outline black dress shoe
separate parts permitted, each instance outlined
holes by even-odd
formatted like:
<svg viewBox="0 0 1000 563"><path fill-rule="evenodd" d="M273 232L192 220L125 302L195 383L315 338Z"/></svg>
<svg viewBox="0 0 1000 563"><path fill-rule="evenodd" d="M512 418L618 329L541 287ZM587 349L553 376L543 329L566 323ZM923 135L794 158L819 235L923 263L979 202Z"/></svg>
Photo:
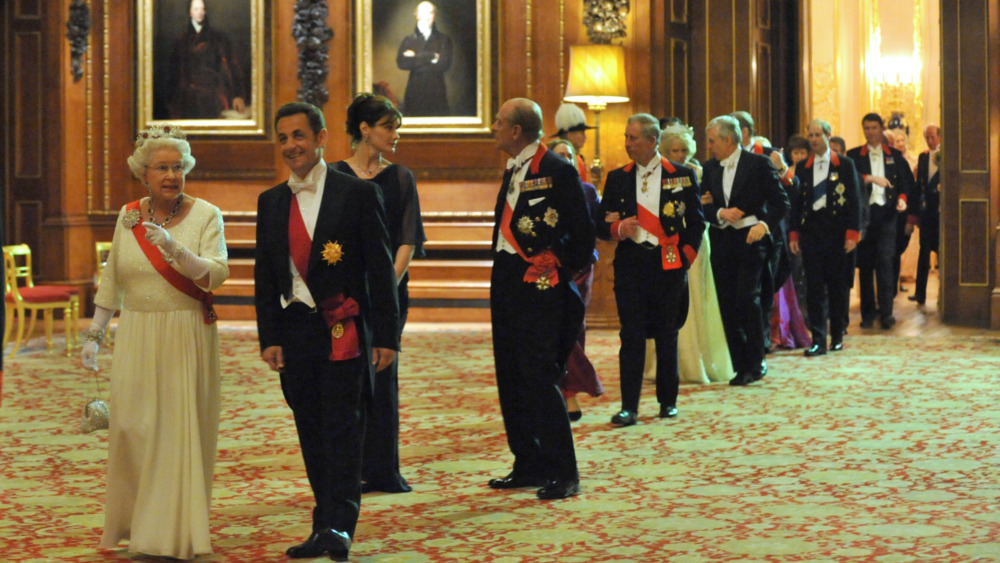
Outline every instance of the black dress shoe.
<svg viewBox="0 0 1000 563"><path fill-rule="evenodd" d="M843 343L841 342L832 342L830 347L830 351L835 352L842 351L843 349Z"/></svg>
<svg viewBox="0 0 1000 563"><path fill-rule="evenodd" d="M860 328L866 328L864 329L873 328L874 326L874 320L872 319L866 319L868 320L863 319L860 323Z"/></svg>
<svg viewBox="0 0 1000 563"><path fill-rule="evenodd" d="M748 385L756 380L755 375L749 372L744 372L738 374L733 378L729 381L729 385L734 386L744 386Z"/></svg>
<svg viewBox="0 0 1000 563"><path fill-rule="evenodd" d="M634 425L637 423L637 413L633 411L622 410L611 418L610 423L615 426L624 427Z"/></svg>
<svg viewBox="0 0 1000 563"><path fill-rule="evenodd" d="M892 328L896 323L896 319L891 315L881 319L881 325L883 329L887 330Z"/></svg>
<svg viewBox="0 0 1000 563"><path fill-rule="evenodd" d="M538 487L546 485L548 480L540 477L521 475L512 472L504 478L491 479L488 483L491 488L496 489L512 489L519 488Z"/></svg>
<svg viewBox="0 0 1000 563"><path fill-rule="evenodd" d="M815 344L804 352L804 357L812 357L824 355L827 353L827 348L819 345L819 344Z"/></svg>
<svg viewBox="0 0 1000 563"><path fill-rule="evenodd" d="M569 420L573 422L578 421L582 418L582 411L577 410L579 411L568 411L568 414Z"/></svg>
<svg viewBox="0 0 1000 563"><path fill-rule="evenodd" d="M924 305L927 297L923 296L914 295L907 298L909 299L907 300L916 302L919 305Z"/></svg>
<svg viewBox="0 0 1000 563"><path fill-rule="evenodd" d="M562 499L575 495L580 491L579 480L553 480L537 491L537 497L543 500Z"/></svg>
<svg viewBox="0 0 1000 563"><path fill-rule="evenodd" d="M674 418L678 416L678 411L675 405L661 405L659 412L659 418Z"/></svg>
<svg viewBox="0 0 1000 563"><path fill-rule="evenodd" d="M314 558L329 554L331 558L347 558L351 545L351 540L347 533L330 528L326 528L312 534L304 543L286 549L286 555L291 558Z"/></svg>

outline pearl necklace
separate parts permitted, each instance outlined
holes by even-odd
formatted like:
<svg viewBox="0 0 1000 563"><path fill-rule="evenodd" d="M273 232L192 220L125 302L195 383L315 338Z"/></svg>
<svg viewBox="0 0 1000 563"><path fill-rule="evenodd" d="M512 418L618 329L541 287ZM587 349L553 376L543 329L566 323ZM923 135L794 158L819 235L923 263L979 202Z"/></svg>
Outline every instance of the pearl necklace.
<svg viewBox="0 0 1000 563"><path fill-rule="evenodd" d="M167 217L161 222L163 223L157 221L153 212L152 203L152 198L149 199L148 206L148 212L150 217L150 221L160 227L165 228L166 226L179 211L184 199L183 195L181 195Z"/></svg>

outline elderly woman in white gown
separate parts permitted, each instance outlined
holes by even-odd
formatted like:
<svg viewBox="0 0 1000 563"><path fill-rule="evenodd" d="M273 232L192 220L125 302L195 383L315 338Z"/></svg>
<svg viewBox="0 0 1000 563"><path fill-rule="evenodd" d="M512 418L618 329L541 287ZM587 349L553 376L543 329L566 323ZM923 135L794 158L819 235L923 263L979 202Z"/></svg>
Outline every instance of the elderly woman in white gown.
<svg viewBox="0 0 1000 563"><path fill-rule="evenodd" d="M733 377L734 371L723 327L711 266L708 230L706 228L698 255L688 272L690 304L686 321L678 335L678 351L680 382L693 383L725 382ZM694 169L700 182L703 169L693 157L696 147L691 128L680 124L668 126L664 129L660 144L660 151L667 159ZM651 373L649 365L655 366L655 350L652 339L647 344L647 373Z"/></svg>
<svg viewBox="0 0 1000 563"><path fill-rule="evenodd" d="M218 335L210 291L220 286L229 275L221 212L208 202L184 194L185 176L196 163L183 133L178 128L154 126L140 135L128 163L132 172L148 188L149 196L125 205L118 218L111 251L95 299L96 310L82 354L83 367L96 371L99 343L115 311L120 310L111 370L111 408L105 525L99 547L110 550L127 538L130 552L182 559L212 552L209 530L209 511L220 414L220 372Z"/></svg>

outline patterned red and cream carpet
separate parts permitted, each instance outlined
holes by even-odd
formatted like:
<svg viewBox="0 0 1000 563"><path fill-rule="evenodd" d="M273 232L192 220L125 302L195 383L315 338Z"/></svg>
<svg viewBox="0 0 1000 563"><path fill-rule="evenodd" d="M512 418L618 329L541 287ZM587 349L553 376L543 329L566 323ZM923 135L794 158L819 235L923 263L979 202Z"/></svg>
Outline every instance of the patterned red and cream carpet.
<svg viewBox="0 0 1000 563"><path fill-rule="evenodd" d="M770 375L747 389L720 384L682 386L678 419L658 420L653 388L646 386L638 426L617 430L607 423L619 406L616 332L591 331L587 346L609 393L599 398L581 397L585 417L574 426L583 490L579 496L561 501L539 502L530 491L492 491L485 481L507 473L510 462L496 395L489 329L478 325L438 328L425 326L405 334L400 383L402 462L414 493L365 495L351 560L362 562L514 562L925 561L1000 561L1000 357L997 334L988 332L931 339L870 333L848 335L846 351L813 360L788 350L770 357ZM97 551L102 522L107 432L80 433L81 408L97 389L74 358L46 354L40 338L5 366L0 430L0 561L99 561L146 560L122 550ZM275 377L258 359L253 329L224 325L223 330L223 408L212 512L213 555L201 561L281 561L286 547L308 536L311 501L292 421ZM108 366L111 357L102 350L101 365Z"/></svg>

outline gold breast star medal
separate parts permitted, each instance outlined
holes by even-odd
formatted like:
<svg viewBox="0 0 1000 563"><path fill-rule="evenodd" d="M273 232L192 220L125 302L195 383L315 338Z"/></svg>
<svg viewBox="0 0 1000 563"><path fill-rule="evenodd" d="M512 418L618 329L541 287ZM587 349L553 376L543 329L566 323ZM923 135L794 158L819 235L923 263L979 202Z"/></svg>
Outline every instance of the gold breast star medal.
<svg viewBox="0 0 1000 563"><path fill-rule="evenodd" d="M324 246L322 253L323 259L330 265L335 265L343 258L343 250L341 245L337 242L332 242L328 241Z"/></svg>
<svg viewBox="0 0 1000 563"><path fill-rule="evenodd" d="M547 208L543 219L546 224L553 228L557 226L559 216L557 211L552 208Z"/></svg>
<svg viewBox="0 0 1000 563"><path fill-rule="evenodd" d="M663 215L670 217L674 216L675 211L675 207L673 201L668 201L663 208Z"/></svg>
<svg viewBox="0 0 1000 563"><path fill-rule="evenodd" d="M839 174L836 172L831 172L830 177L830 181L833 182L837 182L839 178Z"/></svg>
<svg viewBox="0 0 1000 563"><path fill-rule="evenodd" d="M517 223L517 227L520 232L524 234L532 234L533 230L534 223L532 219L528 216L522 216Z"/></svg>
<svg viewBox="0 0 1000 563"><path fill-rule="evenodd" d="M125 227L129 229L133 228L140 223L141 219L141 213L139 209L132 209L126 211L123 215L122 222Z"/></svg>
<svg viewBox="0 0 1000 563"><path fill-rule="evenodd" d="M338 339L343 337L345 330L342 322L337 322L331 329L332 334L333 338Z"/></svg>

